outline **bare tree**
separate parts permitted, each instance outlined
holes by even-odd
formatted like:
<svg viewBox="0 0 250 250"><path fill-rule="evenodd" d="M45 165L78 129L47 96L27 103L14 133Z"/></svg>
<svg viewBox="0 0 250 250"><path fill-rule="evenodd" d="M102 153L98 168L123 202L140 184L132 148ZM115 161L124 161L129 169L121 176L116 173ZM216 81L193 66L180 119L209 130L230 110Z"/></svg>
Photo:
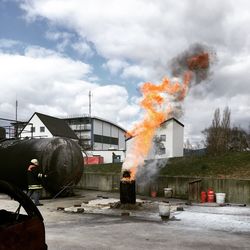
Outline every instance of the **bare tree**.
<svg viewBox="0 0 250 250"><path fill-rule="evenodd" d="M217 128L221 127L220 126L220 110L221 109L217 108L214 113L214 117L212 121L212 127Z"/></svg>
<svg viewBox="0 0 250 250"><path fill-rule="evenodd" d="M206 144L207 152L210 154L216 154L220 151L219 147L220 143L221 132L220 123L221 118L220 115L220 110L221 109L217 108L214 113L214 115L211 126L210 127L205 129L203 132L205 134L206 140Z"/></svg>
<svg viewBox="0 0 250 250"><path fill-rule="evenodd" d="M223 152L225 152L229 150L229 146L228 146L230 139L230 121L231 115L230 108L226 107L223 112L223 116L221 120L220 109L218 108L215 110L214 115L211 126L210 127L205 129L203 132L205 134L206 140L206 144L207 152L210 154L219 154Z"/></svg>
<svg viewBox="0 0 250 250"><path fill-rule="evenodd" d="M228 151L242 151L249 150L250 146L250 135L245 131L239 127L235 127L231 128L231 112L229 108L225 106L222 119L221 118L219 107L215 110L214 115L211 126L205 129L203 132L205 136L205 145L207 149L207 153L215 155L227 152Z"/></svg>
<svg viewBox="0 0 250 250"><path fill-rule="evenodd" d="M190 150L194 149L193 148L192 144L190 142L188 138L184 144L184 148Z"/></svg>
<svg viewBox="0 0 250 250"><path fill-rule="evenodd" d="M249 149L248 144L248 134L244 130L239 127L233 127L231 131L230 149L232 151L244 151Z"/></svg>
<svg viewBox="0 0 250 250"><path fill-rule="evenodd" d="M229 150L229 146L231 134L230 120L231 118L231 112L229 108L230 107L226 107L223 112L223 117L221 123L221 150L224 151L224 152Z"/></svg>

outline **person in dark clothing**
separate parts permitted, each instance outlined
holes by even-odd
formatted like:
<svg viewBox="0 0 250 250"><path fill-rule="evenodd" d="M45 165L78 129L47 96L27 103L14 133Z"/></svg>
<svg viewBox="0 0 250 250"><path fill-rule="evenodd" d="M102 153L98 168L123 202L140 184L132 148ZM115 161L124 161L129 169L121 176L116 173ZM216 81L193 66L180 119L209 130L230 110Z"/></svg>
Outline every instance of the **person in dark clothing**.
<svg viewBox="0 0 250 250"><path fill-rule="evenodd" d="M34 201L35 205L40 206L42 205L39 200L40 196L40 192L42 189L41 181L43 177L46 177L46 175L43 175L40 166L39 168L39 163L37 159L32 159L29 166L27 170L28 188L28 195L29 197L34 199Z"/></svg>

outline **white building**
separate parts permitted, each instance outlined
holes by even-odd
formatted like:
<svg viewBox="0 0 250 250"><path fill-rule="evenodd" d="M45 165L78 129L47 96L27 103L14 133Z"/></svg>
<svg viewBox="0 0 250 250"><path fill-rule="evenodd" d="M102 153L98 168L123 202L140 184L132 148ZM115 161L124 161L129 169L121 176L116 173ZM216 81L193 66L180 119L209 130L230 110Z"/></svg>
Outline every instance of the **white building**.
<svg viewBox="0 0 250 250"><path fill-rule="evenodd" d="M108 163L122 161L124 160L126 148L125 136L126 130L119 126L109 121L96 117L83 116L77 117L70 117L61 119L36 112L35 112L29 120L30 121L22 123L23 128L19 134L19 138L40 138L63 137L70 138L78 141L84 152L82 156L88 155L88 157L95 156L102 156L104 159L104 163Z"/></svg>
<svg viewBox="0 0 250 250"><path fill-rule="evenodd" d="M184 136L184 125L176 119L174 118L170 118L161 124L161 126L157 129L152 143L152 147L147 159L160 159L172 157L179 157L183 156ZM130 146L133 142L133 138L134 137L130 138L126 141L127 145L127 146L128 151Z"/></svg>
<svg viewBox="0 0 250 250"><path fill-rule="evenodd" d="M82 116L77 117L73 117L65 118L64 119L75 133L79 139L79 143L82 147L85 152L89 157L94 156L101 155L104 159L104 163L110 163L114 161L114 156L121 161L125 160L124 159L126 147L125 136L126 130L110 121L98 117Z"/></svg>
<svg viewBox="0 0 250 250"><path fill-rule="evenodd" d="M64 120L50 116L36 112L35 112L29 120L21 131L19 135L20 138L45 138L60 137L64 137L76 140L78 140L77 136L75 134Z"/></svg>
<svg viewBox="0 0 250 250"><path fill-rule="evenodd" d="M97 117L82 116L80 117L63 118L68 123L70 127L75 133L78 136L80 145L86 150L102 151L103 150L107 151L108 150L125 150L126 146L125 140L125 136L126 130L116 124L115 124L110 121Z"/></svg>

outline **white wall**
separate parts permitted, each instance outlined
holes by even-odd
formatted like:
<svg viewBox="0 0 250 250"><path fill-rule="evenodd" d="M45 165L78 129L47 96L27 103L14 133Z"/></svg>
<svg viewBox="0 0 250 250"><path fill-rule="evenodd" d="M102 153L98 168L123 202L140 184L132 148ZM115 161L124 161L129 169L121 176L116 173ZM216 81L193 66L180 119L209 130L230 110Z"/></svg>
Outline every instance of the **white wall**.
<svg viewBox="0 0 250 250"><path fill-rule="evenodd" d="M156 154L156 158L163 158L172 157L173 153L173 120L170 120L162 125L156 132L156 136L166 135L166 139L167 140L160 142L164 144L165 148L165 154L162 155Z"/></svg>
<svg viewBox="0 0 250 250"><path fill-rule="evenodd" d="M96 150L102 150L103 145L101 144L103 143L99 143L95 142L93 145L93 149Z"/></svg>
<svg viewBox="0 0 250 250"><path fill-rule="evenodd" d="M45 126L36 114L32 117L32 118L29 123L31 123L31 124L26 126L21 134L21 138L27 137L31 137L32 135L31 131L32 123L35 130L35 132L33 132L33 137L39 137L52 138L53 136L50 132ZM40 127L45 127L45 131L44 132L40 132Z"/></svg>
<svg viewBox="0 0 250 250"><path fill-rule="evenodd" d="M115 137L118 138L119 136L118 128L112 125L111 126L111 137Z"/></svg>
<svg viewBox="0 0 250 250"><path fill-rule="evenodd" d="M163 143L165 147L166 153L163 155L156 154L154 158L161 158L176 157L183 156L183 149L184 131L184 127L178 123L173 119L172 119L162 124L162 126L156 131L156 136L166 135L166 141L162 141L161 143Z"/></svg>
<svg viewBox="0 0 250 250"><path fill-rule="evenodd" d="M183 156L183 148L184 132L184 128L178 123L174 120L172 119L162 124L162 126L156 130L155 136L159 138L160 138L161 135L165 135L166 139L165 141L162 141L154 147L155 143L153 142L152 141L151 148L151 149L146 159L157 159L173 157ZM129 149L133 143L134 139L135 138L130 139L126 141L127 153ZM165 154L161 154L157 153L157 148L156 150L157 146L158 148L162 146L162 143L165 148Z"/></svg>
<svg viewBox="0 0 250 250"><path fill-rule="evenodd" d="M121 150L126 150L125 134L124 131L120 130L119 130L118 139L118 144L119 142L118 148Z"/></svg>
<svg viewBox="0 0 250 250"><path fill-rule="evenodd" d="M183 150L184 144L183 140L184 136L184 128L177 123L175 121L173 124L173 156L177 157L182 156L183 156Z"/></svg>
<svg viewBox="0 0 250 250"><path fill-rule="evenodd" d="M184 127L178 123L173 119L172 119L162 124L162 125L156 132L156 136L166 135L166 141L162 141L161 143L163 143L165 147L166 153L163 155L156 154L154 158L161 158L176 157L183 156L183 149L184 131Z"/></svg>
<svg viewBox="0 0 250 250"><path fill-rule="evenodd" d="M93 122L93 133L95 134L102 135L103 131L102 133L102 121L101 121L94 119Z"/></svg>
<svg viewBox="0 0 250 250"><path fill-rule="evenodd" d="M108 150L113 149L117 150L121 150L123 149L119 149L117 145L106 144L104 143L99 143L95 142L94 145L94 150Z"/></svg>
<svg viewBox="0 0 250 250"><path fill-rule="evenodd" d="M110 148L118 150L125 150L126 146L125 142L125 138L124 131L113 125L107 122L98 120L97 119L93 119L93 134L101 135L111 137L118 138L118 145L108 144L104 143L94 142L93 148L95 149L93 150L109 150Z"/></svg>

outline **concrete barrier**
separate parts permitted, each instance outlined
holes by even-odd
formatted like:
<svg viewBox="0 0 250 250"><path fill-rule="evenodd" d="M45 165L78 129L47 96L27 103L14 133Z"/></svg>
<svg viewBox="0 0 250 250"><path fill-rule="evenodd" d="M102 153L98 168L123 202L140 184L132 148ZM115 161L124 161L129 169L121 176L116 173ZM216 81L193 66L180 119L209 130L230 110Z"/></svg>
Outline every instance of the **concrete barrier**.
<svg viewBox="0 0 250 250"><path fill-rule="evenodd" d="M228 179L221 179L194 177L178 177L180 176L173 177L160 175L154 182L143 184L137 183L136 188L137 194L149 196L151 191L151 187L153 186L158 196L164 197L164 188L172 188L173 192L173 197L178 198L188 199L188 183L197 179L201 179L201 189L206 191L209 187L213 188L214 192L221 193L226 193L226 203L243 203L250 204L250 180ZM84 172L81 180L78 185L79 188L86 189L105 191L118 191L120 182L120 174L108 173Z"/></svg>
<svg viewBox="0 0 250 250"><path fill-rule="evenodd" d="M94 173L88 172L86 173L84 173L79 183L78 182L78 187L80 188L93 190L108 191L117 191L119 190L120 178L120 174L108 173L100 173L92 172Z"/></svg>

